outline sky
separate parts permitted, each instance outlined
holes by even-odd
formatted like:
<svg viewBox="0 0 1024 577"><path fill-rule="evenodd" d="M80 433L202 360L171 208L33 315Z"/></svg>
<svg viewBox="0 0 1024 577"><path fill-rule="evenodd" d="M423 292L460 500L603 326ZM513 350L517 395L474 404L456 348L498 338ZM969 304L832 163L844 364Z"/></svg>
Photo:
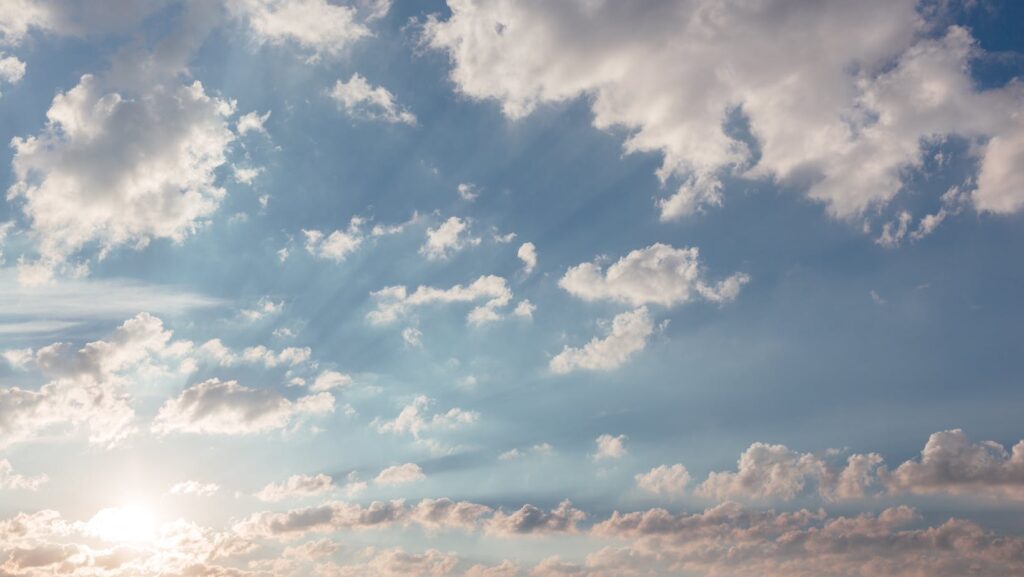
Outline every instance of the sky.
<svg viewBox="0 0 1024 577"><path fill-rule="evenodd" d="M1008 0L415 0L0 0L0 155L0 571L1 577L399 577L1004 577L1024 574L1024 332L1024 33L1024 4Z"/></svg>

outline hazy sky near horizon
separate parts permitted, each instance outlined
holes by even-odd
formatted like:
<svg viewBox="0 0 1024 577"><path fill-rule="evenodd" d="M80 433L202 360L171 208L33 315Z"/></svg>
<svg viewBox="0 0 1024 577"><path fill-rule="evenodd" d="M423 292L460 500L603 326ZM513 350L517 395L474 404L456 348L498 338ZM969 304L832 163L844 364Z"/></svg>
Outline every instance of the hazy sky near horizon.
<svg viewBox="0 0 1024 577"><path fill-rule="evenodd" d="M0 0L0 180L7 195L0 205L0 576L429 576L1004 577L1024 574L1024 305L1024 4L1007 0L640 0L150 0Z"/></svg>

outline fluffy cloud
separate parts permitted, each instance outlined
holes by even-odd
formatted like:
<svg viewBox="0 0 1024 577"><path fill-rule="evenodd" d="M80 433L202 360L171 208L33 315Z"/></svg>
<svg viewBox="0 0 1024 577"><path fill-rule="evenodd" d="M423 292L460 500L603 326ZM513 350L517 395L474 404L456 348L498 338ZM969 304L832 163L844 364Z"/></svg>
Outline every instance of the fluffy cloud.
<svg viewBox="0 0 1024 577"><path fill-rule="evenodd" d="M422 480L426 478L420 466L414 463L406 463L406 464L388 467L381 471L373 481L379 485L396 485L410 483Z"/></svg>
<svg viewBox="0 0 1024 577"><path fill-rule="evenodd" d="M286 427L303 417L321 415L334 411L334 397L329 393L320 393L307 396L291 401L271 391L249 388L232 381L223 382L218 379L210 379L187 388L176 398L167 400L160 409L153 423L152 429L155 433L163 435L176 432L235 435L253 434Z"/></svg>
<svg viewBox="0 0 1024 577"><path fill-rule="evenodd" d="M8 191L8 198L20 205L39 244L43 267L55 266L92 243L104 253L118 246L143 247L154 238L180 242L197 230L216 209L226 192L215 184L215 170L223 164L234 135L226 123L234 108L229 102L208 95L199 81L185 86L156 85L140 93L122 93L111 89L99 78L86 74L75 87L56 96L47 114L48 124L39 135L12 139L14 183Z"/></svg>
<svg viewBox="0 0 1024 577"><path fill-rule="evenodd" d="M318 474L313 476L305 475L292 475L284 483L270 483L255 495L260 501L275 502L287 499L315 496L332 491L336 488L331 477L324 474Z"/></svg>
<svg viewBox="0 0 1024 577"><path fill-rule="evenodd" d="M608 335L602 339L596 337L579 349L566 345L561 352L552 358L549 363L550 370L558 374L564 374L577 370L608 371L616 369L627 361L636 353L644 349L647 339L654 333L654 325L646 307L641 307L633 311L620 314L613 318Z"/></svg>
<svg viewBox="0 0 1024 577"><path fill-rule="evenodd" d="M384 87L371 85L366 79L355 72L347 82L337 81L329 95L352 117L389 123L393 124L398 123L415 125L417 121L415 115L399 106L396 102L393 94Z"/></svg>
<svg viewBox="0 0 1024 577"><path fill-rule="evenodd" d="M480 277L468 286L456 285L448 289L441 289L422 285L410 294L405 286L389 286L370 294L376 301L376 308L365 316L371 323L380 325L392 323L416 308L433 304L462 303L484 301L484 303L471 310L467 317L467 323L477 325L497 320L503 317L498 309L508 305L513 296L507 282L504 278L492 275Z"/></svg>
<svg viewBox="0 0 1024 577"><path fill-rule="evenodd" d="M521 245L517 252L517 256L523 263L523 274L528 276L532 273L537 264L538 259L535 245L529 241Z"/></svg>
<svg viewBox="0 0 1024 577"><path fill-rule="evenodd" d="M358 18L357 10L352 7L330 3L326 0L239 0L226 3L232 14L246 22L250 34L258 43L276 45L292 44L309 53L311 60L326 56L337 56L345 52L354 42L371 35L370 31Z"/></svg>
<svg viewBox="0 0 1024 577"><path fill-rule="evenodd" d="M473 411L468 411L455 407L446 412L428 413L435 401L420 394L402 409L398 415L392 420L375 419L373 425L380 433L409 434L419 440L424 433L436 430L449 430L472 424L479 420L479 414Z"/></svg>
<svg viewBox="0 0 1024 577"><path fill-rule="evenodd" d="M1024 500L1024 441L1018 442L1009 453L1001 444L990 441L975 443L969 441L963 431L958 429L934 433L929 438L918 459L905 462L884 477L890 491L926 494L970 495L1003 499Z"/></svg>
<svg viewBox="0 0 1024 577"><path fill-rule="evenodd" d="M434 228L429 228L426 233L426 240L419 252L430 260L443 260L448 258L453 254L469 246L475 246L481 242L481 238L471 236L469 228L469 221L453 216Z"/></svg>
<svg viewBox="0 0 1024 577"><path fill-rule="evenodd" d="M236 130L239 136L243 136L250 132L258 133L266 135L267 133L264 125L271 115L271 111L267 111L265 114L261 115L254 111L240 116L236 124Z"/></svg>
<svg viewBox="0 0 1024 577"><path fill-rule="evenodd" d="M803 491L808 477L821 478L825 474L824 464L814 455L797 453L782 445L771 445L763 443L754 443L740 456L737 472L713 472L695 491L700 496L725 500L731 498L766 499L772 498L786 500L790 500Z"/></svg>
<svg viewBox="0 0 1024 577"><path fill-rule="evenodd" d="M347 257L361 246L365 236L361 228L364 223L363 219L359 217L353 217L346 231L336 230L327 235L318 230L302 230L305 240L304 246L308 253L317 257L338 262L344 261Z"/></svg>
<svg viewBox="0 0 1024 577"><path fill-rule="evenodd" d="M309 388L310 392L322 392L345 387L351 385L352 379L348 375L332 370L326 370L319 374Z"/></svg>
<svg viewBox="0 0 1024 577"><path fill-rule="evenodd" d="M40 371L53 379L35 390L12 387L0 389L0 446L31 440L47 432L56 431L67 433L87 429L90 442L110 446L127 438L134 430L135 413L127 389L133 376L145 375L151 378L177 373L188 366L184 359L192 344L185 341L171 341L172 333L165 329L160 319L142 312L116 328L108 339L90 342L78 349L67 343L56 343L40 348L30 357Z"/></svg>
<svg viewBox="0 0 1024 577"><path fill-rule="evenodd" d="M586 519L586 514L582 511L573 507L571 502L567 500L560 503L558 507L549 512L532 505L525 505L510 514L498 510L487 523L486 531L500 535L515 535L565 533L575 533L577 529L577 524Z"/></svg>
<svg viewBox="0 0 1024 577"><path fill-rule="evenodd" d="M682 464L669 465L660 465L643 474L636 474L635 479L636 483L639 488L649 493L671 497L677 497L682 496L691 479L689 472Z"/></svg>
<svg viewBox="0 0 1024 577"><path fill-rule="evenodd" d="M625 456L627 453L625 446L626 435L613 436L608 434L602 434L594 440L597 446L597 450L592 457L594 461L609 460L619 459Z"/></svg>
<svg viewBox="0 0 1024 577"><path fill-rule="evenodd" d="M559 282L560 286L572 295L587 301L608 300L624 303L634 306L653 304L670 307L700 299L715 303L725 303L733 300L737 297L742 286L749 282L749 276L743 273L736 273L716 283L710 283L706 279L697 248L676 248L659 242L648 247L632 251L604 270L596 263L584 263L570 268Z"/></svg>
<svg viewBox="0 0 1024 577"><path fill-rule="evenodd" d="M618 512L594 527L593 532L598 536L628 540L630 550L649 561L659 560L668 571L712 575L756 575L769 577L826 575L900 577L921 575L952 577L968 574L989 577L1012 574L1024 570L1023 543L1019 538L998 536L971 522L953 519L939 526L911 529L906 527L921 520L914 510L904 507L889 508L877 514L830 518L822 511L814 512L803 510L787 513L747 510L734 503L726 503L699 513L674 515L662 509L623 514ZM636 569L637 560L621 569ZM609 574L628 574L618 570Z"/></svg>
<svg viewBox="0 0 1024 577"><path fill-rule="evenodd" d="M48 481L48 476L44 474L36 476L26 476L21 474L15 473L11 464L7 459L0 459L0 490L26 490L35 491Z"/></svg>
<svg viewBox="0 0 1024 577"><path fill-rule="evenodd" d="M671 219L723 203L721 176L726 173L796 184L838 217L855 217L888 203L904 185L906 168L921 167L924 144L949 134L989 143L980 149L982 170L993 178L977 184L976 204L980 210L1015 210L1021 206L1020 133L1021 104L1017 85L982 90L971 79L969 59L980 50L965 29L953 27L938 37L920 15L917 0L881 1L851 4L837 0L805 6L778 0L757 3L673 0L640 10L612 2L573 1L556 5L544 1L449 0L451 15L446 21L432 16L423 27L425 44L448 53L452 62L451 79L461 92L473 98L498 100L506 116L520 118L544 103L588 97L596 128L622 127L627 129L626 152L657 151L664 157L657 176L679 188L659 203L662 219ZM733 129L737 116L747 123L758 146L757 154Z"/></svg>
<svg viewBox="0 0 1024 577"><path fill-rule="evenodd" d="M370 548L365 553L370 558L360 563L346 565L326 564L320 569L323 574L345 577L357 577L368 575L383 577L447 577L454 574L454 570L460 560L455 553L444 553L430 548L422 553L408 553L399 548L383 550Z"/></svg>

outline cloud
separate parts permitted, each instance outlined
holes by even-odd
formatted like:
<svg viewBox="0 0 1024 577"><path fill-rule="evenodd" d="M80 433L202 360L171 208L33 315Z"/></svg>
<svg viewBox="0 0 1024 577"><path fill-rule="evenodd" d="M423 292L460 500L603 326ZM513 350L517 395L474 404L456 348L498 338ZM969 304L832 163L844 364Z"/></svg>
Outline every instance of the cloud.
<svg viewBox="0 0 1024 577"><path fill-rule="evenodd" d="M627 453L624 443L627 438L626 435L613 436L608 434L602 434L594 440L598 450L591 456L594 461L610 460L615 460L624 457Z"/></svg>
<svg viewBox="0 0 1024 577"><path fill-rule="evenodd" d="M610 371L620 367L636 353L644 349L647 339L654 333L654 325L646 307L641 307L633 311L617 315L612 321L610 331L604 339L594 338L581 348L574 348L566 345L561 352L552 358L549 363L550 370L557 374L566 374L577 370Z"/></svg>
<svg viewBox="0 0 1024 577"><path fill-rule="evenodd" d="M740 456L737 472L712 472L709 476L696 490L696 495L723 500L731 498L791 500L804 490L808 477L821 478L825 473L824 464L814 455L797 453L782 445L771 445L763 443L754 443Z"/></svg>
<svg viewBox="0 0 1024 577"><path fill-rule="evenodd" d="M381 325L389 324L408 314L412 309L437 303L466 303L480 301L485 302L471 310L466 321L474 326L501 319L499 309L508 305L513 296L507 282L504 278L492 275L480 277L468 286L458 284L448 289L441 289L422 285L410 294L405 286L394 286L386 287L370 294L376 302L376 309L367 313L366 317L372 324Z"/></svg>
<svg viewBox="0 0 1024 577"><path fill-rule="evenodd" d="M400 548L381 550L370 548L365 552L370 558L363 562L345 565L330 563L323 566L323 573L340 577L356 577L366 575L385 577L445 577L456 574L453 571L460 561L459 557L453 553L446 553L433 549L429 549L421 553L407 553Z"/></svg>
<svg viewBox="0 0 1024 577"><path fill-rule="evenodd" d="M449 430L472 424L479 420L479 414L473 411L469 411L456 407L450 409L446 412L428 413L434 402L432 398L421 395L413 399L411 403L405 406L393 420L374 419L373 426L381 433L408 434L419 440L425 433L437 430Z"/></svg>
<svg viewBox="0 0 1024 577"><path fill-rule="evenodd" d="M317 393L346 387L352 384L352 380L350 376L333 370L325 370L319 374L309 388L311 392Z"/></svg>
<svg viewBox="0 0 1024 577"><path fill-rule="evenodd" d="M352 7L330 3L325 0L240 0L226 3L230 11L236 18L244 20L253 39L260 44L282 45L291 44L310 54L311 61L325 56L336 57L342 54L355 42L372 34L357 17L357 11Z"/></svg>
<svg viewBox="0 0 1024 577"><path fill-rule="evenodd" d="M25 73L26 67L25 63L17 58L12 56L7 56L0 50L0 83L12 85L16 84L21 80Z"/></svg>
<svg viewBox="0 0 1024 577"><path fill-rule="evenodd" d="M140 93L120 93L95 76L85 74L74 88L56 95L47 114L48 124L38 135L12 139L14 181L7 196L21 208L37 241L41 259L38 279L46 280L45 269L52 269L91 244L100 248L100 255L120 246L142 248L155 238L180 242L196 231L217 208L226 192L215 183L217 168L225 163L228 149L235 137L225 121L234 112L230 102L208 95L200 82L180 86L157 84Z"/></svg>
<svg viewBox="0 0 1024 577"><path fill-rule="evenodd" d="M313 476L305 475L292 475L285 482L278 484L272 483L267 485L255 495L260 501L275 502L287 499L302 498L320 495L335 490L336 488L331 477L324 474L318 474Z"/></svg>
<svg viewBox="0 0 1024 577"><path fill-rule="evenodd" d="M174 495L193 495L203 497L210 497L216 494L221 487L215 483L204 483L192 480L175 483L169 490L168 493Z"/></svg>
<svg viewBox="0 0 1024 577"><path fill-rule="evenodd" d="M35 476L26 476L21 474L15 473L11 464L7 459L0 459L0 490L23 490L36 491L49 480L48 476L44 474Z"/></svg>
<svg viewBox="0 0 1024 577"><path fill-rule="evenodd" d="M418 329L414 327L407 327L402 330L402 337L404 342L409 346L414 348L418 348L422 347L422 341L423 333Z"/></svg>
<svg viewBox="0 0 1024 577"><path fill-rule="evenodd" d="M535 268L537 264L537 252L534 244L530 242L526 242L521 245L517 252L517 257L522 261L524 265L522 270L524 275L529 276Z"/></svg>
<svg viewBox="0 0 1024 577"><path fill-rule="evenodd" d="M575 533L577 529L577 524L587 518L584 512L573 507L571 502L567 500L560 503L558 507L549 512L532 505L525 505L511 513L496 511L486 525L486 531L493 534L502 535L514 535L568 533Z"/></svg>
<svg viewBox="0 0 1024 577"><path fill-rule="evenodd" d="M970 58L982 52L966 29L952 26L944 32L923 18L916 0L849 2L833 1L798 6L782 0L724 5L708 0L670 0L642 10L612 2L573 2L555 5L537 0L522 2L451 0L449 18L430 17L424 25L423 42L448 54L452 65L450 77L459 91L473 98L497 100L507 117L521 118L543 104L586 98L598 129L621 127L626 130L625 152L659 152L664 160L656 175L677 192L658 203L664 221L723 204L722 175L729 174L795 184L839 218L856 218L888 204L907 183L907 168L921 168L924 146L948 134L989 143L979 150L982 169L975 201L979 210L1016 211L1022 204L1020 161L1021 107L1016 84L982 90L971 78ZM757 144L756 150L733 129L736 117L742 118Z"/></svg>
<svg viewBox="0 0 1024 577"><path fill-rule="evenodd" d="M345 111L349 115L356 118L394 124L397 123L415 125L417 121L415 115L401 107L396 103L394 95L384 87L371 85L366 79L355 72L346 83L338 80L329 94Z"/></svg>
<svg viewBox="0 0 1024 577"><path fill-rule="evenodd" d="M160 409L151 428L156 434L186 433L237 435L254 434L287 427L303 417L327 414L334 411L334 396L325 392L307 396L291 401L271 391L249 388L232 381L223 382L215 378L194 385L184 390L178 397L167 400Z"/></svg>
<svg viewBox="0 0 1024 577"><path fill-rule="evenodd" d="M532 319L537 307L528 299L524 299L518 303L512 312L513 315L527 319Z"/></svg>
<svg viewBox="0 0 1024 577"><path fill-rule="evenodd" d="M379 485L397 485L410 483L422 480L426 478L420 466L414 463L406 463L406 464L394 466L386 468L379 473L373 482Z"/></svg>
<svg viewBox="0 0 1024 577"><path fill-rule="evenodd" d="M670 307L691 302L699 299L714 303L725 303L733 301L738 295L742 286L749 282L750 277L743 273L736 273L716 283L707 282L697 248L676 248L658 242L648 247L632 251L604 270L596 263L585 263L569 268L558 284L572 295L587 301L610 300L635 306L654 304Z"/></svg>
<svg viewBox="0 0 1024 577"><path fill-rule="evenodd" d="M429 260L446 260L455 253L460 251L469 246L478 245L481 241L479 237L473 237L469 229L469 221L453 216L434 228L428 228L425 242L418 251Z"/></svg>
<svg viewBox="0 0 1024 577"><path fill-rule="evenodd" d="M265 114L261 115L254 110L239 117L236 123L236 130L239 136L243 136L250 132L267 135L267 132L264 125L271 115L271 111L267 111Z"/></svg>
<svg viewBox="0 0 1024 577"><path fill-rule="evenodd" d="M661 465L644 474L636 474L635 479L636 483L639 488L649 493L666 496L672 498L682 496L691 479L688 471L682 464L669 465Z"/></svg>
<svg viewBox="0 0 1024 577"><path fill-rule="evenodd" d="M471 183L460 183L457 187L458 194L463 200L470 201L476 200L479 196L479 194L477 186Z"/></svg>
<svg viewBox="0 0 1024 577"><path fill-rule="evenodd" d="M305 241L304 246L308 253L316 257L337 262L342 262L362 245L365 236L361 228L364 222L361 217L353 217L346 231L336 230L327 235L318 230L303 230Z"/></svg>
<svg viewBox="0 0 1024 577"><path fill-rule="evenodd" d="M880 513L830 518L822 511L813 512L805 509L783 513L745 509L734 503L725 503L698 513L671 514L663 509L614 514L593 528L593 535L605 538L625 540L636 558L618 571L604 574L620 575L644 562L660 562L665 568L705 575L760 575L766 577L825 575L900 577L915 575L954 577L967 574L989 577L1011 574L1024 570L1019 552L1024 543L1018 538L995 535L968 521L953 519L938 526L911 529L907 526L921 520L914 510L906 507L889 508Z"/></svg>
<svg viewBox="0 0 1024 577"><path fill-rule="evenodd" d="M1001 444L990 441L971 443L961 429L935 432L930 436L918 459L908 460L883 478L891 493L902 493L961 495L1001 499L1024 500L1024 441L1018 442L1009 453Z"/></svg>

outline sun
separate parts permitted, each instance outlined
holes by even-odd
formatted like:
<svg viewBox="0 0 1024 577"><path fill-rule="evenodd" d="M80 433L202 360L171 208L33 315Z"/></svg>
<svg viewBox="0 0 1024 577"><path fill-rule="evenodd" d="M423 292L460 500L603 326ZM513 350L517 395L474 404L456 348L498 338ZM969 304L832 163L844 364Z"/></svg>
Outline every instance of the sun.
<svg viewBox="0 0 1024 577"><path fill-rule="evenodd" d="M151 509L138 503L102 509L92 517L88 524L90 531L97 537L105 541L123 543L143 543L153 541L157 533L157 524L156 519Z"/></svg>

